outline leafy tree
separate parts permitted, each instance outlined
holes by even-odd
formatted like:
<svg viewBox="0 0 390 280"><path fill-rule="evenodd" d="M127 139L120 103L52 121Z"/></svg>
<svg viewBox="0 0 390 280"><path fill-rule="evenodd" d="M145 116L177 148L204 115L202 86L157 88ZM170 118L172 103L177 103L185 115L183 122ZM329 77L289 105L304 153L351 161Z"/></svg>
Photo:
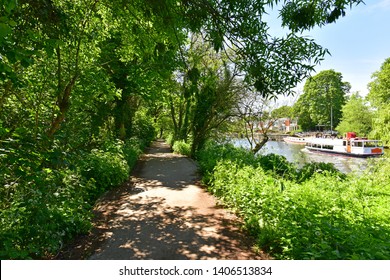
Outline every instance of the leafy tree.
<svg viewBox="0 0 390 280"><path fill-rule="evenodd" d="M255 88L258 95L268 99L282 93L289 94L298 82L305 78L323 58L327 51L311 39L301 36L301 31L333 22L345 14L348 5L359 4L360 0L315 1L303 0L283 1L233 0L146 0L120 1L98 0L3 0L0 4L0 244L0 258L41 258L55 252L63 242L88 229L92 200L109 186L114 186L127 177L128 167L133 166L140 152L141 142L149 142L155 135L155 126L165 126L170 113L176 137L192 142L192 151L201 148L207 138L213 135L229 117L239 89L236 77L239 73L245 76L246 86ZM280 4L282 22L288 29L286 36L274 37L268 33L268 27L262 16L276 4ZM202 39L191 46L192 33ZM143 140L133 140L133 135Z"/></svg>
<svg viewBox="0 0 390 280"><path fill-rule="evenodd" d="M372 75L373 81L369 83L369 93L367 97L371 104L376 109L374 114L373 121L373 130L371 135L376 138L381 139L388 143L390 142L390 131L389 127L390 117L390 108L389 104L390 98L390 58L387 58L381 66L380 70L376 72Z"/></svg>
<svg viewBox="0 0 390 280"><path fill-rule="evenodd" d="M279 116L277 112L276 114L271 109L270 104L270 100L263 98L255 91L249 88L242 88L236 108L236 115L240 129L244 131L244 134L250 145L251 151L255 154L266 144L269 139L268 134L275 121ZM260 133L261 137L258 136Z"/></svg>
<svg viewBox="0 0 390 280"><path fill-rule="evenodd" d="M390 99L390 58L387 58L381 66L380 70L376 72L372 75L373 81L369 83L368 88L369 86L369 93L367 97L373 107L380 108L385 104L389 103Z"/></svg>
<svg viewBox="0 0 390 280"><path fill-rule="evenodd" d="M341 119L342 111L341 112L342 107L345 103L346 95L350 89L350 83L342 81L342 74L333 70L325 70L307 80L304 87L304 93L299 98L294 109L299 119L298 123L304 130L315 129L315 125L323 125L331 129L337 126Z"/></svg>
<svg viewBox="0 0 390 280"><path fill-rule="evenodd" d="M273 110L272 111L272 116L275 118L289 118L289 119L293 118L294 114L293 109L293 107L286 105L284 105L280 107Z"/></svg>
<svg viewBox="0 0 390 280"><path fill-rule="evenodd" d="M235 86L237 70L228 60L225 54L217 53L201 36L193 35L185 58L185 65L184 72L177 72L176 79L182 83L180 84L176 82L176 86L169 98L175 140L182 140L192 142L191 153L192 155L203 146L205 140L231 116L236 97Z"/></svg>
<svg viewBox="0 0 390 280"><path fill-rule="evenodd" d="M195 95L195 100L196 100L192 122L191 130L193 137L191 155L202 148L206 140L212 135L213 131L217 129L227 120L232 116L232 110L237 98L235 90L234 91L235 74L230 71L227 65L223 65L215 75L209 68L203 77L200 90Z"/></svg>
<svg viewBox="0 0 390 280"><path fill-rule="evenodd" d="M342 108L342 118L339 124L336 129L339 132L343 134L349 131L353 131L362 136L366 136L370 133L372 126L372 112L365 102L365 101L358 93L354 93L349 99L346 104Z"/></svg>
<svg viewBox="0 0 390 280"><path fill-rule="evenodd" d="M385 104L376 112L375 113L373 119L373 129L370 135L371 135L372 138L381 139L387 145L389 145L390 141L390 125L389 127L390 119L390 106L389 104Z"/></svg>
<svg viewBox="0 0 390 280"><path fill-rule="evenodd" d="M246 81L251 85L255 86L257 91L265 97L285 93L291 93L296 84L306 78L327 52L312 40L306 37L300 36L299 32L313 27L317 25L321 26L335 21L341 16L345 15L347 7L363 2L359 0L335 1L318 1L314 2L309 0L283 1L261 1L254 0L232 1L193 0L184 2L183 7L188 18L190 29L194 31L204 30L216 50L220 50L227 46L233 46L239 59L237 63L242 71L246 73ZM276 4L281 4L280 15L283 25L291 31L284 37L272 37L268 32L267 23L262 20L262 15Z"/></svg>
<svg viewBox="0 0 390 280"><path fill-rule="evenodd" d="M53 138L67 117L71 104L75 101L73 95L80 77L86 73L96 73L99 69L91 62L98 51L97 44L106 35L107 28L102 28L108 23L103 20L106 10L94 0L80 2L68 1L43 1L22 1L14 8L9 16L12 20L13 33L7 36L7 40L14 42L14 51L6 52L7 62L12 64L12 73L7 76L11 77L5 80L2 89L2 107L7 111L8 115L13 122L10 133L18 127L25 127L34 128L35 134L45 135ZM15 55L15 51L24 55ZM28 63L24 62L28 56Z"/></svg>

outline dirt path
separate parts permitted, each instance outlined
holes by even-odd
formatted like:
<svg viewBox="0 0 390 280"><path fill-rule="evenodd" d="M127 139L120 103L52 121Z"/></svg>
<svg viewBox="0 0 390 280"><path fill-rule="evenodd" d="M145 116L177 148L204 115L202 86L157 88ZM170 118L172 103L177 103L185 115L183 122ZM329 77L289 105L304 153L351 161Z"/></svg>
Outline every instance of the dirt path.
<svg viewBox="0 0 390 280"><path fill-rule="evenodd" d="M237 220L234 215L216 205L216 199L197 185L197 168L195 163L186 157L171 153L168 145L157 140L141 159L129 183L103 197L96 207L97 220L95 229L91 236L86 237L84 241L75 247L76 251L89 252L90 258L94 260L103 259L151 259L155 260L170 259L259 259L268 258L263 254L253 252L250 243L243 233L235 225ZM78 253L74 253L72 258L77 258Z"/></svg>

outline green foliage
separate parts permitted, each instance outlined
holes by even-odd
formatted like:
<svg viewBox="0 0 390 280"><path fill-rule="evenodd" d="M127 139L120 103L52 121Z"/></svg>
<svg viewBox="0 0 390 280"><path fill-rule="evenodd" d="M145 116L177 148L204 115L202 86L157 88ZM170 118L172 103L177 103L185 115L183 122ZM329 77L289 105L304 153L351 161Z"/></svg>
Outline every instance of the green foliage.
<svg viewBox="0 0 390 280"><path fill-rule="evenodd" d="M388 103L390 99L390 94L389 90L390 84L390 58L387 58L381 66L380 70L376 72L372 75L373 81L369 83L369 90L368 99L377 109Z"/></svg>
<svg viewBox="0 0 390 280"><path fill-rule="evenodd" d="M51 151L39 151L39 143L28 143L25 138L16 138L1 142L3 148L0 151L0 210L0 259L34 259L49 258L57 253L66 243L79 234L85 233L91 228L92 208L96 198L109 189L118 185L128 178L129 167L133 167L143 147L137 139L129 139L124 143L120 140L104 142L101 149L94 149L90 152L85 151L77 154L70 154L54 145Z"/></svg>
<svg viewBox="0 0 390 280"><path fill-rule="evenodd" d="M278 176L279 177L284 178L295 179L296 175L296 168L294 164L289 162L284 156L282 156L274 154L268 154L266 155L262 155L258 157L258 161L261 167L264 171L271 171L271 173Z"/></svg>
<svg viewBox="0 0 390 280"><path fill-rule="evenodd" d="M124 157L121 153L113 151L105 151L97 149L93 149L92 151L84 156L83 157L80 162L80 171L82 175L88 179L93 179L96 183L96 193L92 193L90 194L93 198L97 198L103 192L124 182L128 178L129 172L129 167Z"/></svg>
<svg viewBox="0 0 390 280"><path fill-rule="evenodd" d="M275 118L287 118L292 119L294 116L293 111L293 107L285 105L283 106L282 106L273 110L271 113L272 117Z"/></svg>
<svg viewBox="0 0 390 280"><path fill-rule="evenodd" d="M168 135L167 136L165 140L168 144L172 147L174 143L175 142L173 133L171 133Z"/></svg>
<svg viewBox="0 0 390 280"><path fill-rule="evenodd" d="M360 97L358 93L352 95L345 105L342 108L342 118L339 124L336 129L339 133L344 134L351 131L356 132L358 136L362 137L364 136L368 136L372 128L372 119L373 113L370 109L365 103L363 98Z"/></svg>
<svg viewBox="0 0 390 280"><path fill-rule="evenodd" d="M43 153L33 152L24 145L15 150L7 148L0 153L2 179L0 191L0 259L9 259L43 258L56 253L65 243L78 234L84 233L90 229L91 207L93 201L89 200L89 193L95 191L95 184L93 180L89 180L66 167L54 169L41 167L48 159Z"/></svg>
<svg viewBox="0 0 390 280"><path fill-rule="evenodd" d="M191 147L190 143L187 143L182 140L181 140L174 142L174 143L172 147L173 151L176 153L188 156L192 155L191 154Z"/></svg>
<svg viewBox="0 0 390 280"><path fill-rule="evenodd" d="M123 154L128 166L129 166L130 170L133 169L140 155L142 154L145 147L144 143L136 138L132 138L127 140L126 140L123 146Z"/></svg>
<svg viewBox="0 0 390 280"><path fill-rule="evenodd" d="M137 112L136 116L135 117L132 136L137 138L142 141L143 141L144 146L148 146L151 142L153 140L156 138L156 132L155 128L153 124L153 121L150 116L149 116L143 112Z"/></svg>
<svg viewBox="0 0 390 280"><path fill-rule="evenodd" d="M310 162L312 163L307 163L299 170L297 174L297 178L298 182L302 182L307 180L311 178L317 174L329 174L333 176L336 176L342 179L346 179L346 175L339 171L332 163L316 162Z"/></svg>
<svg viewBox="0 0 390 280"><path fill-rule="evenodd" d="M250 165L255 163L255 156L243 148L237 148L230 144L219 145L213 141L208 141L205 145L201 150L197 152L196 157L199 164L200 170L203 176L203 181L207 184L209 180L212 175L214 169L220 160L224 159L233 161L240 165Z"/></svg>
<svg viewBox="0 0 390 280"><path fill-rule="evenodd" d="M301 1L290 1L285 4L281 10L281 16L283 25L288 27L294 31L301 31L305 29L311 29L317 25L321 26L326 24L335 22L341 17L345 16L348 7L352 7L353 4L357 5L364 2L361 0L353 0L349 1Z"/></svg>
<svg viewBox="0 0 390 280"><path fill-rule="evenodd" d="M306 82L304 88L304 93L299 98L297 102L294 106L295 113L299 119L298 123L304 130L314 130L316 125L324 125L329 128L333 129L337 126L341 119L342 113L342 107L345 103L346 94L350 91L350 83L342 81L342 74L334 71L335 70L325 70L310 78Z"/></svg>
<svg viewBox="0 0 390 280"><path fill-rule="evenodd" d="M373 117L373 129L369 135L373 138L382 140L385 144L385 145L389 146L390 144L390 126L388 125L390 122L390 104L385 104L377 111L376 111Z"/></svg>
<svg viewBox="0 0 390 280"><path fill-rule="evenodd" d="M347 176L341 174L330 165L322 163L305 165L297 174L297 179L277 176L272 172L266 171L254 161L250 164L239 164L246 159L224 157L223 153L221 159L211 161L216 163L212 172L208 174L208 184L210 192L218 196L223 203L233 209L243 218L246 229L257 239L259 246L265 249L278 259L388 259L390 255L390 248L387 243L390 235L390 228L388 224L390 209L389 187L390 176L388 172L390 165L390 158L385 158L376 166L359 176L352 174ZM213 165L205 154L199 157L200 164L209 168ZM214 146L218 152L224 149ZM272 165L273 161L268 160L267 164ZM209 155L213 154L209 146Z"/></svg>
<svg viewBox="0 0 390 280"><path fill-rule="evenodd" d="M188 1L183 5L184 11L184 17L189 28L195 32L203 30L216 51L220 51L227 46L237 46L238 61L234 61L246 74L246 81L252 86L264 97L274 97L278 94L290 94L297 83L308 77L314 66L323 59L327 51L317 44L311 38L300 36L297 30L302 31L317 26L321 26L337 20L346 9L347 4L358 4L363 1L317 1L315 5L310 0L289 2L271 1L242 0L244 1L209 1L205 2L193 1ZM268 24L262 20L261 15L266 13L275 8L276 4L280 4L279 15L284 25L290 28L286 36L276 37L268 33ZM310 7L311 13L306 13L304 7Z"/></svg>
<svg viewBox="0 0 390 280"><path fill-rule="evenodd" d="M178 79L180 83L176 83L176 87L171 90L169 97L170 114L173 126L173 132L174 140L182 140L192 143L191 154L194 155L197 150L201 149L207 139L215 135L217 130L221 129L228 118L232 115L232 111L238 97L235 89L237 82L237 67L231 63L231 57L235 55L231 52L221 53L217 53L212 47L210 43L197 34L191 36L191 44L188 46L189 50L185 58L188 65L189 66L177 74L185 79Z"/></svg>
<svg viewBox="0 0 390 280"><path fill-rule="evenodd" d="M372 137L383 140L387 145L390 143L390 131L389 127L390 115L390 107L389 103L390 97L390 58L387 58L381 66L381 69L373 74L373 81L369 83L369 93L367 98L370 102L376 109L373 115L373 130L371 134Z"/></svg>

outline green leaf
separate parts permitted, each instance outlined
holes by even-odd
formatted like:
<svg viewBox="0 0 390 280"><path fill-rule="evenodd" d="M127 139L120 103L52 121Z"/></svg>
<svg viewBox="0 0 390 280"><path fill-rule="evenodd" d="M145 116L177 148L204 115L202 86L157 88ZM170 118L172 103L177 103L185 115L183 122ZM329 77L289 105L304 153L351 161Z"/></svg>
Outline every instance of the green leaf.
<svg viewBox="0 0 390 280"><path fill-rule="evenodd" d="M4 41L5 37L7 36L12 32L12 28L8 25L4 23L0 23L0 41Z"/></svg>
<svg viewBox="0 0 390 280"><path fill-rule="evenodd" d="M5 3L6 1L5 5L3 4L7 13L11 13L16 7L17 5L17 0L6 0Z"/></svg>

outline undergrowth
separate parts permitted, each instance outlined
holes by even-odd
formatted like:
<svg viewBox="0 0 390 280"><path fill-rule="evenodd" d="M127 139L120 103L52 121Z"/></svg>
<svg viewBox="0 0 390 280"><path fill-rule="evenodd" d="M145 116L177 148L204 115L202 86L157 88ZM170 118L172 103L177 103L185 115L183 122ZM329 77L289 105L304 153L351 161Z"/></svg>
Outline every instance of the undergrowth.
<svg viewBox="0 0 390 280"><path fill-rule="evenodd" d="M20 141L16 138L3 143L0 152L0 222L0 259L41 259L50 258L54 255L70 240L79 234L88 232L91 227L92 209L96 199L106 191L121 184L128 178L130 169L134 166L138 157L142 151L141 141L130 139L124 142L119 140L108 140L98 147L88 151L67 152L65 148L54 145L51 150L45 150L25 140Z"/></svg>
<svg viewBox="0 0 390 280"><path fill-rule="evenodd" d="M205 149L198 153L198 159L204 179L210 190L227 206L235 210L244 219L244 227L257 239L258 245L279 259L390 259L390 253L390 187L390 160L385 158L374 167L366 171L361 175L353 174L345 175L329 164L321 163L307 164L299 170L292 164L286 161L284 157L273 155L255 157L250 152L228 145L219 146L214 144L208 144Z"/></svg>

